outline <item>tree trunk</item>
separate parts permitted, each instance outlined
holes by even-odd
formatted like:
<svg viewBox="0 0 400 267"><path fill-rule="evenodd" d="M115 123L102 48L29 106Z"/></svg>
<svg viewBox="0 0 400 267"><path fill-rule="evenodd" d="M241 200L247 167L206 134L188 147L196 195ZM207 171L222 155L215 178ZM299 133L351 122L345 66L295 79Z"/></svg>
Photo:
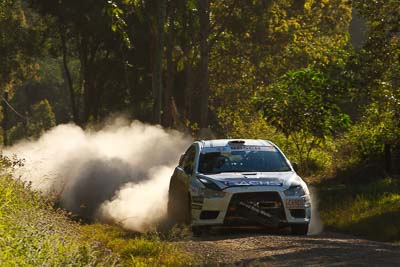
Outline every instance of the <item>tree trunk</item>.
<svg viewBox="0 0 400 267"><path fill-rule="evenodd" d="M79 45L80 47L79 53L80 53L81 74L83 78L83 118L82 123L86 123L92 120L97 121L98 117L99 103L99 97L97 87L97 80L96 57L99 45L99 43L94 41L90 42L86 37L87 36L83 36Z"/></svg>
<svg viewBox="0 0 400 267"><path fill-rule="evenodd" d="M184 63L185 87L184 90L184 118L188 120L192 120L192 104L193 94L192 96L193 88L193 72L192 63L190 60L190 50L192 49L191 42L192 37L188 35L191 33L192 29L188 28L188 26L191 22L191 18L190 13L187 8L187 0L183 1L182 11L183 17L182 15L183 39L182 46L184 58L183 57Z"/></svg>
<svg viewBox="0 0 400 267"><path fill-rule="evenodd" d="M3 119L2 123L3 137L3 145L6 146L8 145L7 126L8 128L8 109L6 101L8 101L9 94L6 90L3 94L3 102L2 100L3 106Z"/></svg>
<svg viewBox="0 0 400 267"><path fill-rule="evenodd" d="M163 124L164 127L169 127L173 126L173 116L172 112L173 98L173 91L172 93L173 88L175 71L175 65L173 61L174 34L174 16L175 6L172 0L168 8L169 27L168 34L166 40L167 40L166 55L167 67L166 84L164 92L164 101Z"/></svg>
<svg viewBox="0 0 400 267"><path fill-rule="evenodd" d="M193 83L193 71L191 63L186 60L185 61L185 76L186 84L185 82L184 101L185 117L186 119L191 120L192 116L192 111Z"/></svg>
<svg viewBox="0 0 400 267"><path fill-rule="evenodd" d="M85 72L84 89L84 116L85 122L93 121L91 120L97 121L98 118L97 111L98 110L97 103L99 101L96 88L95 76L92 70L87 70L83 72Z"/></svg>
<svg viewBox="0 0 400 267"><path fill-rule="evenodd" d="M200 27L200 57L199 74L200 80L199 84L200 96L200 129L208 128L208 115L209 93L209 71L208 67L209 57L209 50L208 39L210 31L210 5L209 0L198 0L198 8Z"/></svg>
<svg viewBox="0 0 400 267"><path fill-rule="evenodd" d="M75 92L74 91L72 78L70 72L68 65L67 54L67 46L66 42L65 33L62 29L60 33L61 39L62 49L63 65L68 86L70 95L71 108L73 119L73 121L77 124L79 124L79 113L75 96Z"/></svg>
<svg viewBox="0 0 400 267"><path fill-rule="evenodd" d="M157 0L156 3L156 27L155 37L154 56L152 74L152 88L154 100L153 112L154 123L161 124L162 102L162 60L164 41L164 25L166 9L166 0Z"/></svg>
<svg viewBox="0 0 400 267"><path fill-rule="evenodd" d="M91 91L92 91L89 80L89 76L88 72L87 67L86 65L82 66L82 65L80 66L84 68L83 73L83 105L84 103L83 110L83 122L86 123L91 119L92 109L92 95Z"/></svg>
<svg viewBox="0 0 400 267"><path fill-rule="evenodd" d="M88 48L88 41L87 41L85 36L80 36L78 44L79 50L80 70L80 74L82 79L83 101L83 113L82 122L83 124L88 122L90 118L91 114L91 100L90 102L91 93L89 87L90 87L89 76L89 66L88 59L89 55Z"/></svg>

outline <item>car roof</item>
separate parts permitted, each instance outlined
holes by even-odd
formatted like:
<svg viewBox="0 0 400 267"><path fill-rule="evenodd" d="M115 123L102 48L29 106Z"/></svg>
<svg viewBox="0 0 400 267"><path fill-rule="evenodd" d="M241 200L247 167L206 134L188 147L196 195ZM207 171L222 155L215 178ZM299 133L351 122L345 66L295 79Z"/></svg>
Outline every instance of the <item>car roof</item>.
<svg viewBox="0 0 400 267"><path fill-rule="evenodd" d="M250 146L269 146L273 145L270 141L266 140L256 139L215 139L213 140L205 140L199 141L201 144L202 148L213 147L221 147L228 146L230 142L238 142L239 144L244 141L243 145Z"/></svg>

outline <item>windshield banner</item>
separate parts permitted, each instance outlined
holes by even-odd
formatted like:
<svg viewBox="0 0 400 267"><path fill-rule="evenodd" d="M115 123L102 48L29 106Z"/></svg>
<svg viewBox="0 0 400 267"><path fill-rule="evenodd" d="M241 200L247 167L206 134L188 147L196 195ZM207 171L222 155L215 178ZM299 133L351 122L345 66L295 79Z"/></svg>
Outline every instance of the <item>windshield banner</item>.
<svg viewBox="0 0 400 267"><path fill-rule="evenodd" d="M214 147L207 147L202 149L202 154L216 152L222 152L241 151L277 151L275 147L273 146L250 146L238 145L234 145L234 146Z"/></svg>

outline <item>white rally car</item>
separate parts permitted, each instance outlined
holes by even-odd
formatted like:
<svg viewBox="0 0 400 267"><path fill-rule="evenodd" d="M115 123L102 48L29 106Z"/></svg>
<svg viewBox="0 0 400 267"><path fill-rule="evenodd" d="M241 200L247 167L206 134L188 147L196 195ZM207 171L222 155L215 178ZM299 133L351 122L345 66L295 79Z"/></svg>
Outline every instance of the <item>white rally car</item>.
<svg viewBox="0 0 400 267"><path fill-rule="evenodd" d="M195 233L205 227L225 225L257 225L275 228L290 225L293 234L303 235L307 234L311 216L311 204L309 191L304 181L297 175L293 166L277 146L270 141L245 139L241 140L220 139L220 140L195 141L182 156L171 178L169 190L168 213L170 219L177 223L190 224Z"/></svg>

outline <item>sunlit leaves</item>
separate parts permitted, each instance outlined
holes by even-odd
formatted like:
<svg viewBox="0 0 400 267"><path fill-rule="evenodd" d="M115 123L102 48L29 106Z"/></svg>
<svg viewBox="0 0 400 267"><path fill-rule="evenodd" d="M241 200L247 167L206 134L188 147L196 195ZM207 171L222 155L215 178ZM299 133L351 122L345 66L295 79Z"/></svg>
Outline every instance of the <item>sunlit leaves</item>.
<svg viewBox="0 0 400 267"><path fill-rule="evenodd" d="M9 0L7 1L2 1L0 5L0 51L1 55L0 66L0 92L3 90L7 90L11 92L15 84L16 84L23 78L33 73L34 66L30 66L30 59L36 52L40 50L40 47L36 47L33 45L37 45L35 38L37 38L34 25L28 25L25 15L25 11L22 2L19 0ZM32 73L27 73L28 70Z"/></svg>
<svg viewBox="0 0 400 267"><path fill-rule="evenodd" d="M349 117L342 113L336 102L336 95L332 95L330 88L335 85L322 73L309 68L297 71L289 72L285 75L277 82L271 85L264 95L256 100L267 121L284 133L289 136L301 131L305 131L318 138L323 139L341 129L348 127L350 123Z"/></svg>
<svg viewBox="0 0 400 267"><path fill-rule="evenodd" d="M131 42L129 36L127 32L127 24L124 19L123 16L124 12L122 8L119 7L116 3L111 0L108 0L105 8L108 15L112 20L111 25L111 30L115 32L119 32L121 35L126 44L130 49L131 46ZM138 5L137 1L133 1L132 5Z"/></svg>
<svg viewBox="0 0 400 267"><path fill-rule="evenodd" d="M337 103L340 97L334 93L339 90L333 90L333 87L338 86L328 76L321 72L312 68L308 68L295 71L290 71L279 79L263 92L254 97L253 103L256 105L268 123L276 128L286 136L287 140L293 142L296 148L296 156L300 161L304 172L307 172L310 161L311 152L322 142L340 131L345 129L350 126L350 118L347 114L343 113Z"/></svg>
<svg viewBox="0 0 400 267"><path fill-rule="evenodd" d="M280 77L289 71L314 66L322 72L327 71L326 77L330 77L332 91L344 90L345 86L333 85L335 81L342 83L347 61L349 56L347 31L351 18L351 5L345 0L333 0L329 1L315 0L296 1L290 0L282 1L255 1L249 2L239 1L232 17L227 20L227 29L221 37L212 54L210 69L213 94L213 99L220 125L226 131L245 132L248 127L266 128L268 123L261 122L250 100L255 95L271 84L275 84ZM228 13L226 7L230 1L214 2L215 16Z"/></svg>
<svg viewBox="0 0 400 267"><path fill-rule="evenodd" d="M359 57L357 62L359 67L357 71L359 75L361 83L365 87L359 88L359 92L367 95L367 99L372 102L368 107L366 111L366 118L372 115L370 110L374 108L378 109L380 114L386 114L385 122L386 128L391 130L385 132L386 137L381 139L400 139L399 132L395 129L400 126L399 120L400 112L400 46L400 5L398 1L392 1L378 0L374 1L358 0L353 2L354 6L367 23L367 39L362 50L359 53Z"/></svg>

